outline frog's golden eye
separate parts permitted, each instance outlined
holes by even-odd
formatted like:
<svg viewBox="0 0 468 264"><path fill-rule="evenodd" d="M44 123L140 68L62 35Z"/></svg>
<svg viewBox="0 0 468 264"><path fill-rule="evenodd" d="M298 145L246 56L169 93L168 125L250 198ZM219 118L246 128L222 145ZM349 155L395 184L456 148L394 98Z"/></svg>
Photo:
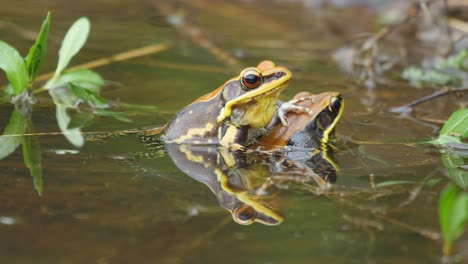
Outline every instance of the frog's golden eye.
<svg viewBox="0 0 468 264"><path fill-rule="evenodd" d="M239 207L234 209L233 214L232 214L235 221L240 224L244 225L248 225L253 223L256 217L256 213L254 209L250 206L246 205L243 205Z"/></svg>
<svg viewBox="0 0 468 264"><path fill-rule="evenodd" d="M246 90L250 90L259 87L263 80L261 73L257 71L258 70L251 68L253 69L248 69L243 72L241 78L241 83L242 87Z"/></svg>

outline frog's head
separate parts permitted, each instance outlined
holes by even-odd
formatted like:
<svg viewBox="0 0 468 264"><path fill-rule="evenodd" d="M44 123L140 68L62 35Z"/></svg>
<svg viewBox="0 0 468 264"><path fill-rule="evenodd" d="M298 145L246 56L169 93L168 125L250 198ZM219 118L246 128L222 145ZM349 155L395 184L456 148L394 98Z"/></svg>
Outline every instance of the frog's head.
<svg viewBox="0 0 468 264"><path fill-rule="evenodd" d="M256 67L246 68L236 77L227 82L222 88L222 96L225 103L217 118L219 124L229 117L231 122L237 125L249 125L250 127L259 128L266 126L274 116L277 106L278 96L286 87L292 76L291 72L287 68L277 65L270 61L263 61Z"/></svg>
<svg viewBox="0 0 468 264"><path fill-rule="evenodd" d="M243 225L249 225L255 222L261 223L261 224L273 226L281 224L283 221L283 216L282 216L273 210L264 206L259 203L254 203L253 206L251 205L241 203L231 212L233 218L236 223Z"/></svg>
<svg viewBox="0 0 468 264"><path fill-rule="evenodd" d="M323 149L325 146L333 136L335 128L337 124L340 120L343 112L344 106L344 101L340 93L334 92L326 92L316 95L315 94L316 106L315 115L311 122L305 127L305 131L311 136L315 137L317 143L320 142Z"/></svg>
<svg viewBox="0 0 468 264"><path fill-rule="evenodd" d="M230 211L234 221L243 225L249 225L255 222L272 226L281 224L284 218L279 207L279 201L277 195L258 195L255 190L259 187L253 186L264 182L267 177L263 177L270 170L265 166L254 166L247 169L239 169L228 172L231 176L219 169L215 169L218 180L225 196L224 199L218 199L223 206ZM251 177L261 177L259 182Z"/></svg>

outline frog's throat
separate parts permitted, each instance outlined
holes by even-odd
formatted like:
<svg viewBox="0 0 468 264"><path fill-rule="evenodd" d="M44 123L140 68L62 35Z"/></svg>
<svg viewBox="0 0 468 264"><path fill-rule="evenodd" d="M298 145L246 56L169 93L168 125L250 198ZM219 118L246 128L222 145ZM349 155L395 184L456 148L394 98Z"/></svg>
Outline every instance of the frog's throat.
<svg viewBox="0 0 468 264"><path fill-rule="evenodd" d="M345 103L344 99L342 99L341 102L341 106L338 114L331 125L323 132L323 137L321 140L321 145L322 149L326 149L327 144L329 140L329 136L332 131L333 131L337 124L339 122L344 111Z"/></svg>
<svg viewBox="0 0 468 264"><path fill-rule="evenodd" d="M220 170L215 168L215 173L220 183L222 189L228 193L235 196L239 200L244 203L251 206L258 212L271 217L277 221L274 225L280 224L284 221L283 217L279 214L250 198L245 190L241 191L236 191L229 187L227 175ZM267 222L261 221L262 224L271 225Z"/></svg>
<svg viewBox="0 0 468 264"><path fill-rule="evenodd" d="M240 104L249 102L256 99L256 98L260 98L268 96L274 93L279 93L286 88L288 83L289 79L281 80L272 82L262 89L254 90L228 102L226 104L222 109L219 114L217 118L217 122L220 123L225 119L231 116L233 107Z"/></svg>

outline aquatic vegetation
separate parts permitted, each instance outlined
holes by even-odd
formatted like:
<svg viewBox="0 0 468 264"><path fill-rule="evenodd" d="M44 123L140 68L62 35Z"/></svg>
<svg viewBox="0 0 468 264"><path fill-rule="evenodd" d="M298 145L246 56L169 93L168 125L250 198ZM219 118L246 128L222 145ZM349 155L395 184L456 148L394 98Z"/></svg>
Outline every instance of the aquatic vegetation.
<svg viewBox="0 0 468 264"><path fill-rule="evenodd" d="M42 191L42 167L41 148L38 138L34 134L34 130L31 119L32 113L32 107L36 102L36 95L43 92L47 91L51 97L56 107L56 119L61 132L74 147L82 147L85 141L80 129L87 125L98 115L113 117L121 121L129 122L130 120L123 111L114 111L108 101L100 96L100 89L106 84L101 76L94 71L87 69L66 70L71 60L83 47L88 37L90 30L90 21L84 17L77 20L70 28L63 39L59 54L57 66L52 76L45 84L37 85L36 79L42 68L47 54L48 38L51 22L51 14L48 13L35 42L26 57L22 57L16 49L0 40L0 67L5 73L9 83L3 90L2 101L10 101L15 108L0 140L0 160L11 154L21 145L23 146L23 157L25 165L29 168L37 192L41 195ZM70 115L69 109L78 110L79 107L81 113ZM135 106L123 104L117 106L131 108ZM83 120L83 115L87 117Z"/></svg>
<svg viewBox="0 0 468 264"><path fill-rule="evenodd" d="M466 80L468 76L468 51L465 49L456 54L445 59L441 59L435 62L431 67L425 68L410 66L403 70L401 77L417 87L428 86L435 86L439 85L446 86L454 86L458 87L466 85Z"/></svg>
<svg viewBox="0 0 468 264"><path fill-rule="evenodd" d="M453 182L446 186L440 195L439 202L439 215L442 234L444 241L443 251L446 256L451 255L453 245L457 239L464 231L468 223L468 172L466 169L466 162L468 145L462 142L468 138L468 109L462 109L453 113L442 128L437 139L430 143L442 146L442 161L447 170L449 176Z"/></svg>

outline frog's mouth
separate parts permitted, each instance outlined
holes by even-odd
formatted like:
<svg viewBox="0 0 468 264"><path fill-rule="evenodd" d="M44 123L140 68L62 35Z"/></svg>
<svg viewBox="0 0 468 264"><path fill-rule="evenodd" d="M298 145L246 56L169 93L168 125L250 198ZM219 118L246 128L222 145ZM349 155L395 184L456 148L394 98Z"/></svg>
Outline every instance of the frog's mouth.
<svg viewBox="0 0 468 264"><path fill-rule="evenodd" d="M222 122L226 118L230 117L232 113L234 107L239 105L246 104L253 101L258 101L264 98L269 97L277 97L287 86L290 80L292 75L288 69L281 67L281 70L276 69L270 72L266 71L262 73L265 81L259 89L253 90L238 97L226 103L225 107L221 111L217 119L218 122Z"/></svg>

